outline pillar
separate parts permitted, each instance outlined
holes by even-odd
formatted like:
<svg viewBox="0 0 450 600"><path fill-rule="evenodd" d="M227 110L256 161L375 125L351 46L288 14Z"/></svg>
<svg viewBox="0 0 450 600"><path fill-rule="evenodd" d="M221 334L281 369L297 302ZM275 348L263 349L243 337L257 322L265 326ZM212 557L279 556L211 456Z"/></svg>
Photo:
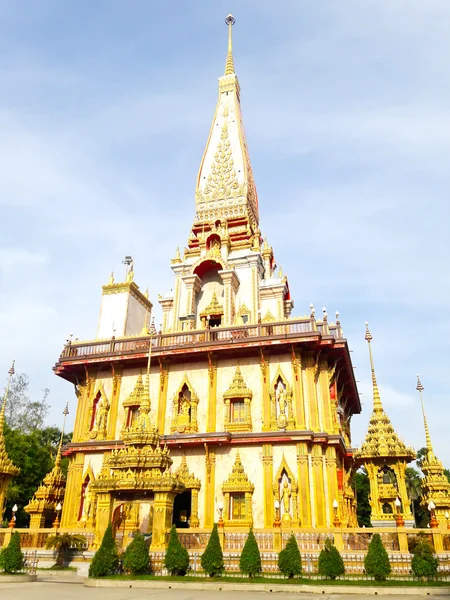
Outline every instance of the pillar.
<svg viewBox="0 0 450 600"><path fill-rule="evenodd" d="M81 500L82 484L82 480L85 456L84 453L76 453L75 455L70 457L66 487L61 519L61 527L72 527L78 525L78 514Z"/></svg>
<svg viewBox="0 0 450 600"><path fill-rule="evenodd" d="M168 363L160 360L159 364L160 368L160 375L159 386L158 401L157 424L158 431L160 435L164 435L165 431L166 412L167 398L169 367Z"/></svg>
<svg viewBox="0 0 450 600"><path fill-rule="evenodd" d="M200 524L198 514L198 499L199 489L191 489L191 507L190 528L198 528Z"/></svg>
<svg viewBox="0 0 450 600"><path fill-rule="evenodd" d="M318 365L316 365L314 356L310 355L305 362L306 362L306 369L304 370L305 378L305 388L309 413L309 422L306 423L306 428L316 432L319 431L318 408L317 403L317 399L316 376L318 372Z"/></svg>
<svg viewBox="0 0 450 600"><path fill-rule="evenodd" d="M296 352L293 346L292 351L292 358L291 362L292 366L292 375L294 402L295 419L297 426L297 430L306 430L305 420L304 399L302 375L302 364L300 352Z"/></svg>
<svg viewBox="0 0 450 600"><path fill-rule="evenodd" d="M239 286L240 281L234 269L220 270L219 273L224 285L224 326L232 326L233 322L235 294Z"/></svg>
<svg viewBox="0 0 450 600"><path fill-rule="evenodd" d="M334 433L334 429L333 424L331 408L331 400L329 386L329 375L328 364L326 360L322 360L321 363L321 368L319 373L318 396L318 402L320 406L322 417L322 430L328 433Z"/></svg>
<svg viewBox="0 0 450 600"><path fill-rule="evenodd" d="M112 395L108 421L107 439L112 440L116 439L116 432L117 418L119 405L120 393L122 378L122 374L121 370L116 369L113 373L113 391Z"/></svg>
<svg viewBox="0 0 450 600"><path fill-rule="evenodd" d="M153 519L152 538L150 550L153 551L160 551L166 549L166 532L172 526L173 508L174 500L176 493L168 491L155 491L154 496L154 508Z"/></svg>
<svg viewBox="0 0 450 600"><path fill-rule="evenodd" d="M213 358L211 353L208 354L208 398L207 421L206 432L216 432L216 419L217 397L217 360Z"/></svg>
<svg viewBox="0 0 450 600"><path fill-rule="evenodd" d="M310 479L309 474L308 448L305 442L297 443L297 456L298 478L298 500L299 502L298 509L300 524L303 527L311 527L312 524L311 515Z"/></svg>
<svg viewBox="0 0 450 600"><path fill-rule="evenodd" d="M187 295L186 300L185 315L194 314L195 312L195 302L196 294L201 288L201 279L195 274L193 275L183 276L182 279L185 284Z"/></svg>
<svg viewBox="0 0 450 600"><path fill-rule="evenodd" d="M108 492L97 494L96 524L95 531L95 539L94 544L97 549L102 542L103 536L107 528L111 521L111 515L113 503L112 495Z"/></svg>
<svg viewBox="0 0 450 600"><path fill-rule="evenodd" d="M263 410L263 418L262 431L270 431L271 427L270 394L269 390L270 382L270 374L269 361L267 355L266 356L261 349L260 369L261 368L261 391Z"/></svg>
<svg viewBox="0 0 450 600"><path fill-rule="evenodd" d="M313 523L313 527L326 527L326 522L325 497L325 492L323 476L323 459L322 450L319 445L314 445L312 449L312 466L315 510L316 518L316 524Z"/></svg>
<svg viewBox="0 0 450 600"><path fill-rule="evenodd" d="M263 477L264 481L264 523L265 527L273 527L274 517L274 500L275 500L273 492L273 447L269 444L264 444L262 447Z"/></svg>
<svg viewBox="0 0 450 600"><path fill-rule="evenodd" d="M331 526L334 516L333 502L335 498L339 502L340 499L338 491L336 449L332 446L326 448L325 458L326 478L326 482L328 490L327 507L327 521L329 521L326 526ZM338 509L338 516L342 524L344 520L345 510L340 502Z"/></svg>
<svg viewBox="0 0 450 600"><path fill-rule="evenodd" d="M215 519L215 475L216 457L215 452L210 450L207 444L205 444L205 454L206 452L205 461L205 494L204 517L204 527L209 528L213 526Z"/></svg>

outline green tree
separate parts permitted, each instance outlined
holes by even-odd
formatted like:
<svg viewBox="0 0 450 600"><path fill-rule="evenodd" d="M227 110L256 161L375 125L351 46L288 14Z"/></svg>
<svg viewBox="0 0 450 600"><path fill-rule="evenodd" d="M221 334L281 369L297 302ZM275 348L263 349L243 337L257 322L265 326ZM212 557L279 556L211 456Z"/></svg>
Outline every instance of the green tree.
<svg viewBox="0 0 450 600"><path fill-rule="evenodd" d="M27 374L23 373L17 373L12 377L5 412L5 416L6 422L11 429L16 429L25 433L29 433L38 429L42 429L49 410L48 398L50 391L47 389L43 390L43 396L41 400L31 400L29 396L29 378Z"/></svg>
<svg viewBox="0 0 450 600"><path fill-rule="evenodd" d="M333 544L330 538L327 538L324 547L320 553L318 561L318 571L320 575L333 580L345 574L345 566L341 555L338 550Z"/></svg>
<svg viewBox="0 0 450 600"><path fill-rule="evenodd" d="M239 566L242 573L247 574L251 577L261 572L261 557L258 545L252 527L251 527L240 558Z"/></svg>
<svg viewBox="0 0 450 600"><path fill-rule="evenodd" d="M418 525L416 518L416 503L420 505L420 501L422 493L421 482L421 478L419 472L415 469L411 467L407 467L405 470L405 479L406 489L411 505L412 512L416 526Z"/></svg>
<svg viewBox="0 0 450 600"><path fill-rule="evenodd" d="M439 562L438 558L434 556L431 546L426 541L420 540L415 546L411 566L414 576L427 580L436 577L438 569Z"/></svg>
<svg viewBox="0 0 450 600"><path fill-rule="evenodd" d="M289 578L292 578L297 575L301 575L302 571L302 565L301 556L295 536L291 533L285 548L279 553L278 562L278 567L282 574Z"/></svg>
<svg viewBox="0 0 450 600"><path fill-rule="evenodd" d="M450 470L448 469L444 469L444 473L446 477L450 484Z"/></svg>
<svg viewBox="0 0 450 600"><path fill-rule="evenodd" d="M19 532L14 532L7 547L0 553L0 568L4 570L7 573L14 573L20 571L24 565L24 558L20 544L20 536Z"/></svg>
<svg viewBox="0 0 450 600"><path fill-rule="evenodd" d="M201 557L201 565L203 569L210 577L219 576L224 572L225 568L222 550L219 537L217 524L215 523L206 548Z"/></svg>
<svg viewBox="0 0 450 600"><path fill-rule="evenodd" d="M369 576L373 576L375 580L382 581L386 579L391 572L391 567L388 555L386 550L384 547L380 534L374 533L372 537L364 563L366 572Z"/></svg>
<svg viewBox="0 0 450 600"><path fill-rule="evenodd" d="M69 555L70 549L82 550L86 542L84 536L79 534L60 533L48 537L46 541L46 548L56 550L57 554L55 564L56 568L63 568L65 563L69 561Z"/></svg>
<svg viewBox="0 0 450 600"><path fill-rule="evenodd" d="M141 533L137 532L132 541L127 547L123 556L123 565L125 570L134 574L139 574L148 572L149 568L149 550L145 542L145 538Z"/></svg>
<svg viewBox="0 0 450 600"><path fill-rule="evenodd" d="M419 469L422 469L423 462L426 457L428 452L426 447L422 447L417 451L416 458L416 464Z"/></svg>
<svg viewBox="0 0 450 600"><path fill-rule="evenodd" d="M355 473L355 489L357 504L357 519L359 527L371 527L371 507L369 502L370 490L370 482L366 471L363 468Z"/></svg>
<svg viewBox="0 0 450 600"><path fill-rule="evenodd" d="M173 524L170 532L169 543L166 552L164 561L164 565L171 575L185 575L189 567L190 558L187 550L180 541L178 535L175 524L174 526Z"/></svg>
<svg viewBox="0 0 450 600"><path fill-rule="evenodd" d="M101 545L95 554L89 568L89 577L102 577L113 574L117 571L119 563L119 559L117 550L112 532L112 525L110 524L107 528L103 537Z"/></svg>
<svg viewBox="0 0 450 600"><path fill-rule="evenodd" d="M16 515L18 527L23 527L29 524L29 516L23 509L30 499L46 475L54 467L54 460L59 442L61 431L55 428L46 428L29 433L25 433L19 430L13 430L5 425L5 441L8 454L14 465L21 469L19 475L13 479L7 491L5 518L9 521L12 514L11 510L13 505L17 504L19 509ZM61 468L67 470L68 458L63 458ZM56 429L59 435L55 435Z"/></svg>

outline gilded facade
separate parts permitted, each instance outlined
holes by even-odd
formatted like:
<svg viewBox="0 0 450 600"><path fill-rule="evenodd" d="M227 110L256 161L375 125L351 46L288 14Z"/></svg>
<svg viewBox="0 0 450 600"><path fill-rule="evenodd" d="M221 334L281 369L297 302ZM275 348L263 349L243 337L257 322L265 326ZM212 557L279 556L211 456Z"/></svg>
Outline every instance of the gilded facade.
<svg viewBox="0 0 450 600"><path fill-rule="evenodd" d="M233 18L228 17L229 39L225 73L219 80L219 96L207 143L200 165L195 192L195 214L184 251L177 249L171 263L174 279L171 291L158 297L162 312L162 325L157 332L152 317L152 303L134 281L134 265L129 265L124 282L115 282L113 275L103 289L100 320L96 339L87 342L69 341L55 367L55 373L76 385L77 409L73 440L66 449L70 462L62 522L65 527L92 528L99 537L109 521L125 533L135 529L152 534L152 548L160 548L163 530L173 522L186 529L210 528L220 514L226 526L271 529L276 521L275 505L279 506L281 527L331 528L335 519L333 503L337 501L340 522L346 526L356 525L354 492L351 485L352 463L350 420L361 408L347 343L337 314L333 323L324 308L319 319L312 304L304 316L293 317L293 302L287 277L277 265L273 249L260 233L258 199L242 121L239 84L234 68L231 37Z"/></svg>

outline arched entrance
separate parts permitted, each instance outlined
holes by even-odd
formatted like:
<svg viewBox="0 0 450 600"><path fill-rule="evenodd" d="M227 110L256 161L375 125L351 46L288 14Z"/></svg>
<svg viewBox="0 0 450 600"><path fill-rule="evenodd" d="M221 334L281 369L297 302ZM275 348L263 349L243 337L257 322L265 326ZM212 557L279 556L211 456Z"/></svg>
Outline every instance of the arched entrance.
<svg viewBox="0 0 450 600"><path fill-rule="evenodd" d="M175 497L174 503L173 514L173 518L172 523L178 528L189 528L190 524L191 517L192 495L191 489L187 489L187 490Z"/></svg>

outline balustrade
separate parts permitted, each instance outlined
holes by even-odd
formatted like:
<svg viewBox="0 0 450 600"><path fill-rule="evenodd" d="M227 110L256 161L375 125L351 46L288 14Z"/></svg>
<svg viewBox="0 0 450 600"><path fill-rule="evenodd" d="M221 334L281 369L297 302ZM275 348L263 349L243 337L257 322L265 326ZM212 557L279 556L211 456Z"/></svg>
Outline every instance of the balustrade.
<svg viewBox="0 0 450 600"><path fill-rule="evenodd" d="M164 350L172 348L187 347L202 344L208 345L213 344L231 344L244 340L255 338L289 338L322 331L322 325L308 318L263 324L249 325L226 328L219 327L207 329L155 335L151 338L153 351ZM84 342L69 342L65 347L60 357L60 362L76 359L88 358L99 355L110 354L130 354L144 352L148 352L150 340L149 336L144 337L124 338ZM337 339L343 335L339 326L330 325L327 329L330 335Z"/></svg>

